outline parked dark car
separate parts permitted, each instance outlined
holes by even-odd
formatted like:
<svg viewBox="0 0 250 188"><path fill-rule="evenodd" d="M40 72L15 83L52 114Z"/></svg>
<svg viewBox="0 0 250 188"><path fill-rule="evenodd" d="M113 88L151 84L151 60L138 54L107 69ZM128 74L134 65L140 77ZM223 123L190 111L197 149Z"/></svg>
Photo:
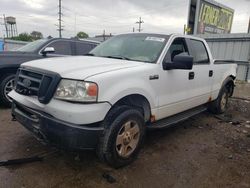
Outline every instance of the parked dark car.
<svg viewBox="0 0 250 188"><path fill-rule="evenodd" d="M48 39L41 39L30 43L14 51L8 51L0 52L0 105L10 106L11 100L7 94L12 90L14 86L15 76L17 70L22 63L33 60L38 59L52 57L64 56L79 55L84 55L97 46L99 42L87 40L72 39L54 38Z"/></svg>

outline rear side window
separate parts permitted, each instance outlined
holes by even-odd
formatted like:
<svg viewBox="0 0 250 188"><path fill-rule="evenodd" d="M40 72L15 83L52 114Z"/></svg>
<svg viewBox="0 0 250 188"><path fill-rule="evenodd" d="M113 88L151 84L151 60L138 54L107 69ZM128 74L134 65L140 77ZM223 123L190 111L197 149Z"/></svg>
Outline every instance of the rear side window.
<svg viewBox="0 0 250 188"><path fill-rule="evenodd" d="M205 46L203 42L202 41L194 40L191 39L190 41L192 49L192 53L191 55L192 55L194 59L194 64L209 64L209 57Z"/></svg>
<svg viewBox="0 0 250 188"><path fill-rule="evenodd" d="M55 53L53 54L66 55L72 55L71 42L69 41L55 41L48 45L48 47L54 47L55 51Z"/></svg>
<svg viewBox="0 0 250 188"><path fill-rule="evenodd" d="M76 42L76 55L84 55L88 53L94 48L98 45L95 44L87 43L80 42Z"/></svg>

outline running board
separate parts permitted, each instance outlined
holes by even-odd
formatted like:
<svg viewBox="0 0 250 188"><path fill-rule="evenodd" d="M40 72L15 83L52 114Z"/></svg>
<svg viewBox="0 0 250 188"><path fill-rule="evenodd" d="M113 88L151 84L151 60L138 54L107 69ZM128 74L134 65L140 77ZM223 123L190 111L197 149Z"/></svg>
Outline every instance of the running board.
<svg viewBox="0 0 250 188"><path fill-rule="evenodd" d="M207 110L207 107L205 106L200 106L180 113L166 118L155 122L153 123L148 124L147 128L150 129L158 129L165 128L178 123L187 119L198 114Z"/></svg>

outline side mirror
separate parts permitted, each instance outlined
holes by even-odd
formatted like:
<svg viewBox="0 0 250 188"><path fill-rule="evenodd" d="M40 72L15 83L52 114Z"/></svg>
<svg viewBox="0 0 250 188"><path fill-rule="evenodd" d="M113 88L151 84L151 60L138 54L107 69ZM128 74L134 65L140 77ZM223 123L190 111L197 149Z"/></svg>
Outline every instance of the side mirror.
<svg viewBox="0 0 250 188"><path fill-rule="evenodd" d="M55 51L54 47L47 47L43 49L42 54L44 57L45 55L46 57L47 53L54 53Z"/></svg>
<svg viewBox="0 0 250 188"><path fill-rule="evenodd" d="M167 62L163 62L163 69L166 70L176 69L191 70L193 66L193 57L189 55L182 53L180 54L175 56L172 63Z"/></svg>

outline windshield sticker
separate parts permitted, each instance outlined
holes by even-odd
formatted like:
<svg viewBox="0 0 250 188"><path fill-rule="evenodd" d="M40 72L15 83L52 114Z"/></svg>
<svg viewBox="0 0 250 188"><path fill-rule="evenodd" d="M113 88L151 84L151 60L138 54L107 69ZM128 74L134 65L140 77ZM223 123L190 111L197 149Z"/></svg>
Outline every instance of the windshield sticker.
<svg viewBox="0 0 250 188"><path fill-rule="evenodd" d="M166 40L164 38L156 37L146 37L146 39L144 40L155 41L159 42L163 42Z"/></svg>

